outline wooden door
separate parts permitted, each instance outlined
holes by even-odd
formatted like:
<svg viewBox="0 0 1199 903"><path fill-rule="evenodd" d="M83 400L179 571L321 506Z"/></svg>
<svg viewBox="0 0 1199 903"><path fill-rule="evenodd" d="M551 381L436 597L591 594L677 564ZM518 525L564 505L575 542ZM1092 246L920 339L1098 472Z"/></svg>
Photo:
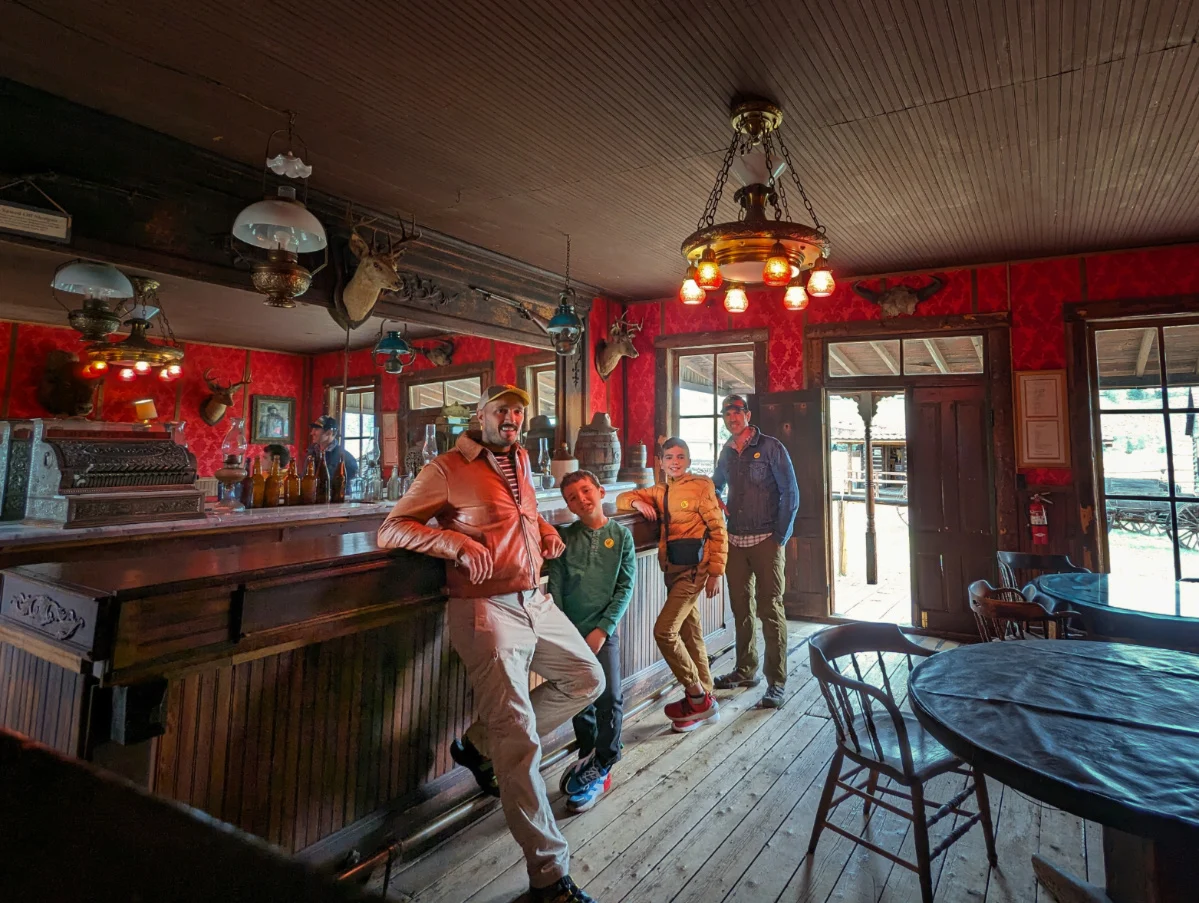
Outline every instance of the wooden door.
<svg viewBox="0 0 1199 903"><path fill-rule="evenodd" d="M830 612L829 574L826 519L827 513L826 464L827 439L824 431L823 394L819 389L768 394L760 396L755 421L763 433L779 439L790 454L800 492L800 505L793 534L786 551L786 586L784 601L788 617L826 617Z"/></svg>
<svg viewBox="0 0 1199 903"><path fill-rule="evenodd" d="M973 580L994 577L997 534L994 526L990 412L985 384L909 389L907 412L908 485L914 626L972 635L974 626L966 589Z"/></svg>

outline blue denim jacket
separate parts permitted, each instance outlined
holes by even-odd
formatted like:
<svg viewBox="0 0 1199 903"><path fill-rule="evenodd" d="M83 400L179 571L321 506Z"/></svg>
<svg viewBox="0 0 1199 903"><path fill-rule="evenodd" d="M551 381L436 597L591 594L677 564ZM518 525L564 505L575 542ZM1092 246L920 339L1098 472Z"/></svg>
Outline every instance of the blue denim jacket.
<svg viewBox="0 0 1199 903"><path fill-rule="evenodd" d="M737 535L771 533L774 540L782 546L790 538L800 503L799 491L790 455L777 439L764 435L752 425L753 436L739 455L730 440L721 451L713 478L719 496L728 485L727 516L729 533Z"/></svg>

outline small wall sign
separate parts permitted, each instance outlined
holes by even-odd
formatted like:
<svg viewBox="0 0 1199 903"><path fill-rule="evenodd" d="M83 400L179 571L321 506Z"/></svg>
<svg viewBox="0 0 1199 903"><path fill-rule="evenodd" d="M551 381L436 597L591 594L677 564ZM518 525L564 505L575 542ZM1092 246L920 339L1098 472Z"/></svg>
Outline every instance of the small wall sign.
<svg viewBox="0 0 1199 903"><path fill-rule="evenodd" d="M61 212L34 207L9 201L0 200L0 231L62 243L69 243L71 236L71 216Z"/></svg>

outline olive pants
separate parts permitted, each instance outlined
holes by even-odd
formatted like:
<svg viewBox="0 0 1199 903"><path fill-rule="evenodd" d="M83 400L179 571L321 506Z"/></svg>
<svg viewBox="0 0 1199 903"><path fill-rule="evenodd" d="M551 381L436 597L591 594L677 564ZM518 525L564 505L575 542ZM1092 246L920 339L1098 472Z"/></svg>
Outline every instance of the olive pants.
<svg viewBox="0 0 1199 903"><path fill-rule="evenodd" d="M769 537L754 545L743 548L729 543L726 574L735 626L737 657L735 671L740 677L749 678L756 676L758 667L757 620L761 618L765 644L765 676L770 686L785 686L787 673L787 623L783 605L785 553L783 548Z"/></svg>

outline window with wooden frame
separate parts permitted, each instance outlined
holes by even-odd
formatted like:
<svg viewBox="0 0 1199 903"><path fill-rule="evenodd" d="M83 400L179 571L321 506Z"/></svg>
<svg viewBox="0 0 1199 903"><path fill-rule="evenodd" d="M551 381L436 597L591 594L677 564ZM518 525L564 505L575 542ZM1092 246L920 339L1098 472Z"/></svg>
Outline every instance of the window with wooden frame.
<svg viewBox="0 0 1199 903"><path fill-rule="evenodd" d="M673 401L671 433L687 442L691 453L692 471L697 474L712 475L721 448L729 437L720 409L721 399L730 394L753 395L756 390L754 344L720 346L712 348L675 349L672 358L671 391Z"/></svg>
<svg viewBox="0 0 1199 903"><path fill-rule="evenodd" d="M378 421L378 385L374 377L351 379L348 388L339 383L326 383L327 398L326 407L339 421L339 439L346 450L360 461L366 445L373 437Z"/></svg>
<svg viewBox="0 0 1199 903"><path fill-rule="evenodd" d="M939 335L898 338L880 337L876 339L827 342L827 376L831 379L849 379L866 377L941 376L980 374L985 372L984 337L980 334L968 335Z"/></svg>

